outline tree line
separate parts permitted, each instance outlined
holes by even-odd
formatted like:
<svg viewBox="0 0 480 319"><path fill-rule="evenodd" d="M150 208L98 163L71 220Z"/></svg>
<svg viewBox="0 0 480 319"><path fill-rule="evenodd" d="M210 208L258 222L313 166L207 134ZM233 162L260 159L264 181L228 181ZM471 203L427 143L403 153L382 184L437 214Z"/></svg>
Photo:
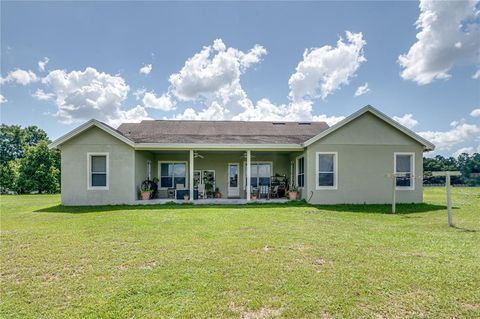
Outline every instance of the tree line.
<svg viewBox="0 0 480 319"><path fill-rule="evenodd" d="M42 193L58 193L60 189L60 154L58 150L49 150L48 145L50 141L45 131L35 126L22 127L17 125L8 125L2 124L0 128L0 192L22 194L35 192ZM452 177L452 184L464 184L470 186L480 186L480 153L475 153L471 155L465 153L456 157L445 157L438 155L432 158L424 158L423 164L425 173L424 184L443 184L445 178L428 176L428 172L449 170L460 171L463 176Z"/></svg>

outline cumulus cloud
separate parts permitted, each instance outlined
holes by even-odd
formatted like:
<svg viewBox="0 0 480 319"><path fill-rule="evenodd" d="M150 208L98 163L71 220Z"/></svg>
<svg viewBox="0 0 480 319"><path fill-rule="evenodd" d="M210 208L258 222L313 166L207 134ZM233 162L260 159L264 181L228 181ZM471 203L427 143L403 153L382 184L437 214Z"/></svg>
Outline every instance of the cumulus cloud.
<svg viewBox="0 0 480 319"><path fill-rule="evenodd" d="M336 48L328 45L318 48L309 49L305 50L302 61L297 65L295 73L291 75L289 82L290 92L289 96L294 101L307 98L320 98L324 99L342 86L348 84L351 78L354 77L361 64L366 61L363 50L366 43L361 32L357 33L346 31L346 43L342 37L337 42Z"/></svg>
<svg viewBox="0 0 480 319"><path fill-rule="evenodd" d="M45 72L45 68L49 61L49 58L48 57L44 57L44 59L38 62L38 67L39 71L43 72L44 70Z"/></svg>
<svg viewBox="0 0 480 319"><path fill-rule="evenodd" d="M142 100L145 107L149 108L158 109L164 111L170 111L174 109L175 109L175 104L167 93L163 94L159 97L156 97L154 93L152 92L146 92L143 96L143 100Z"/></svg>
<svg viewBox="0 0 480 319"><path fill-rule="evenodd" d="M203 47L203 49L185 62L185 64L179 72L171 75L169 79L173 95L182 101L191 101L201 98L210 98L222 90L224 96L230 93L241 89L240 82L240 76L250 67L254 64L259 62L267 52L262 46L256 45L247 53L231 47L227 48L221 39L216 39L212 45Z"/></svg>
<svg viewBox="0 0 480 319"><path fill-rule="evenodd" d="M144 64L143 67L142 66L139 70L139 73L147 75L152 71L152 64Z"/></svg>
<svg viewBox="0 0 480 319"><path fill-rule="evenodd" d="M470 155L474 153L480 153L480 146L479 144L476 148L474 147L464 147L459 149L452 154L453 158L454 156L455 158L464 153L470 154Z"/></svg>
<svg viewBox="0 0 480 319"><path fill-rule="evenodd" d="M7 77L3 78L0 78L0 84L15 82L24 86L29 84L38 80L37 75L30 70L28 70L28 71L20 69L16 69L15 71L12 71L8 73Z"/></svg>
<svg viewBox="0 0 480 319"><path fill-rule="evenodd" d="M480 79L480 70L478 70L472 75L472 79Z"/></svg>
<svg viewBox="0 0 480 319"><path fill-rule="evenodd" d="M319 87L325 87L324 91L332 92L334 85L339 86L346 83L353 76L358 66L350 64L345 65L345 59L353 59L359 64L365 60L362 49L365 44L361 33L354 34L347 31L348 44L344 43L343 39L338 40L336 48L328 46L317 49L307 50L304 56L304 60L297 65L296 75L291 77L292 84L289 103L277 105L265 97L253 103L241 86L240 79L247 69L253 65L259 63L267 52L263 46L256 45L246 53L235 48L227 47L221 39L216 39L212 45L203 47L201 51L187 60L183 68L177 73L171 75L169 79L171 85L169 91L171 97L183 101L193 101L205 106L198 111L191 107L186 108L183 113L175 115L176 119L220 120L224 119L241 120L257 120L273 121L277 120L298 121L319 121L324 120L331 125L344 117L328 117L324 115L313 115L313 100L318 94L314 94L294 95L293 91L297 92L301 85L300 81L292 79L300 77L300 72L304 72L310 77L310 64L315 64L312 68L323 76L306 79L310 82L317 80ZM336 63L340 70L334 70L331 63ZM339 55L339 60L333 55Z"/></svg>
<svg viewBox="0 0 480 319"><path fill-rule="evenodd" d="M358 87L355 92L354 95L356 97L363 95L369 92L370 90L368 83L366 83L363 85Z"/></svg>
<svg viewBox="0 0 480 319"><path fill-rule="evenodd" d="M34 94L31 95L38 100L43 101L50 100L54 98L55 96L55 94L51 93L46 93L41 89L37 89Z"/></svg>
<svg viewBox="0 0 480 319"><path fill-rule="evenodd" d="M122 104L128 96L129 87L121 76L97 71L95 68L88 67L83 71L72 71L68 73L64 70L53 70L41 81L52 91L43 94L50 95L55 101L57 108L55 115L62 123L69 123L86 120L94 118L112 125L116 125L122 121L137 121L148 118L147 112L141 105L129 110L123 110Z"/></svg>
<svg viewBox="0 0 480 319"><path fill-rule="evenodd" d="M8 101L1 93L0 95L0 104L2 104L8 102Z"/></svg>
<svg viewBox="0 0 480 319"><path fill-rule="evenodd" d="M398 63L404 68L400 75L404 79L414 81L422 86L438 79L448 79L450 76L449 72L455 65L475 63L479 63L480 43L480 27L478 21L478 12L476 8L479 0L455 1L442 1L420 0L420 15L415 24L420 31L416 34L417 41L410 48L408 52L399 56Z"/></svg>
<svg viewBox="0 0 480 319"><path fill-rule="evenodd" d="M470 116L475 117L480 117L480 108L479 108L472 110L472 112L470 114Z"/></svg>
<svg viewBox="0 0 480 319"><path fill-rule="evenodd" d="M480 131L480 126L473 124L469 124L464 121L455 121L451 123L451 129L447 131L430 131L418 132L419 135L436 145L436 149L440 151L445 150L451 150L453 146L466 142L471 141L479 137Z"/></svg>
<svg viewBox="0 0 480 319"><path fill-rule="evenodd" d="M406 114L401 117L395 116L393 116L393 119L402 125L410 129L413 129L419 123L418 121L414 119L412 114Z"/></svg>

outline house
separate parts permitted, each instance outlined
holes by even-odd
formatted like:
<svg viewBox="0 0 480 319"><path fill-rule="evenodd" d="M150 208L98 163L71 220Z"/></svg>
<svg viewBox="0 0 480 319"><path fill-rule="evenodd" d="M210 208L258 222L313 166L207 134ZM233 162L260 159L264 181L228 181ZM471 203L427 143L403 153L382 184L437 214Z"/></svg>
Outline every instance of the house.
<svg viewBox="0 0 480 319"><path fill-rule="evenodd" d="M394 184L398 202L411 203L423 202L422 178L423 152L434 150L434 145L371 106L366 106L345 119L330 127L325 122L263 122L148 120L137 123L124 123L116 129L96 120L89 121L53 142L50 147L59 149L61 153L61 196L63 205L139 204L139 188L144 180L158 178L157 203L188 194L195 203L203 200L198 198L211 197L217 187L223 198L236 198L248 202L254 194L260 197L283 197L286 188L297 185L301 198L315 204L364 203L390 203ZM395 172L406 173L394 181L389 175Z"/></svg>

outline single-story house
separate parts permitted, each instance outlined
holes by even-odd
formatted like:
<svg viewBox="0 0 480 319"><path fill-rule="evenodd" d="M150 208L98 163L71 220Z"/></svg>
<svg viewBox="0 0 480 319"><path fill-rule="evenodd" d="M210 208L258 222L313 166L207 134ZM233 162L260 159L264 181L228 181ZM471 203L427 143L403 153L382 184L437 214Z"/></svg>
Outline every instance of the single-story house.
<svg viewBox="0 0 480 319"><path fill-rule="evenodd" d="M300 197L313 204L366 203L390 203L394 187L398 203L417 203L423 200L422 176L423 172L423 152L434 150L434 145L371 106L366 106L338 123L330 127L324 122L274 122L155 120L145 120L139 123L123 123L116 129L92 119L53 142L50 147L59 149L61 153L61 199L63 205L139 204L139 188L144 180L156 180L158 187L154 202L183 199L186 194L195 202L216 196L222 199L237 199L246 203L254 198L281 198L293 186L298 189ZM392 177L392 173L403 173L402 176Z"/></svg>

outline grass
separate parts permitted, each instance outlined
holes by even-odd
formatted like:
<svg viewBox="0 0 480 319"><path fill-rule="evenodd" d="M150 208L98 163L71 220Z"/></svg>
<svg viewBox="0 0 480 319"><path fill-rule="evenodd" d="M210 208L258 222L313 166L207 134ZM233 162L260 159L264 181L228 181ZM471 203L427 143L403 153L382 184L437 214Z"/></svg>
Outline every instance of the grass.
<svg viewBox="0 0 480 319"><path fill-rule="evenodd" d="M398 205L399 214L389 214L389 205L367 205L311 206L301 202L291 205L256 205L221 207L202 207L183 205L134 207L116 206L71 208L59 206L59 195L1 196L1 220L0 317L5 318L55 318L66 317L89 318L146 317L165 318L204 317L253 318L281 317L288 318L385 317L478 318L480 314L480 188L454 188L454 228L447 227L444 189L430 188L425 191L425 205Z"/></svg>

